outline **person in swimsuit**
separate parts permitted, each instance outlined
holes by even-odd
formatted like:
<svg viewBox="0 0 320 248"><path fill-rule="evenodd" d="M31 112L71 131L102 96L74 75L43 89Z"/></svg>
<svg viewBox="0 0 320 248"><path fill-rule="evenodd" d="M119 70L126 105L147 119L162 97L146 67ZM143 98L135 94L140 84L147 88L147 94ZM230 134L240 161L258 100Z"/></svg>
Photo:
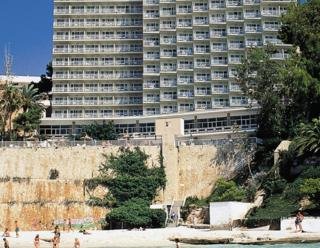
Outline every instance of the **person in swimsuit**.
<svg viewBox="0 0 320 248"><path fill-rule="evenodd" d="M68 232L72 231L72 225L71 220L72 219L68 218Z"/></svg>
<svg viewBox="0 0 320 248"><path fill-rule="evenodd" d="M55 248L59 248L59 245L60 241L58 237L57 236L56 234L52 240L52 244L53 246L51 247Z"/></svg>
<svg viewBox="0 0 320 248"><path fill-rule="evenodd" d="M2 236L5 237L10 237L10 233L8 228L5 228L5 230Z"/></svg>
<svg viewBox="0 0 320 248"><path fill-rule="evenodd" d="M40 246L40 239L39 234L37 234L34 239L34 246L35 248L39 248Z"/></svg>
<svg viewBox="0 0 320 248"><path fill-rule="evenodd" d="M302 226L302 224L301 224L304 218L303 214L299 211L296 216L295 222L296 232L301 232L303 231Z"/></svg>
<svg viewBox="0 0 320 248"><path fill-rule="evenodd" d="M74 247L75 248L80 248L80 242L78 238L75 238Z"/></svg>
<svg viewBox="0 0 320 248"><path fill-rule="evenodd" d="M5 238L3 238L4 244L4 248L9 248L9 244L7 239Z"/></svg>
<svg viewBox="0 0 320 248"><path fill-rule="evenodd" d="M19 236L20 228L19 228L17 220L15 220L15 228L16 238L20 237Z"/></svg>

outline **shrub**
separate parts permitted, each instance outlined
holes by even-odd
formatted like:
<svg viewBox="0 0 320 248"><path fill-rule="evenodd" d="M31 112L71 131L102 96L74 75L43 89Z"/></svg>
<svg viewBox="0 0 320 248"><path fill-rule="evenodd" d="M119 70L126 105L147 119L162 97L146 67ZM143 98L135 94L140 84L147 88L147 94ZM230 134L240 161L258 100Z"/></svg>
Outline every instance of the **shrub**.
<svg viewBox="0 0 320 248"><path fill-rule="evenodd" d="M299 208L297 203L291 200L284 198L280 195L274 195L267 199L265 203L262 207L258 208L250 215L248 219L253 220L272 220L284 217L288 217Z"/></svg>
<svg viewBox="0 0 320 248"><path fill-rule="evenodd" d="M112 211L106 216L106 220L113 226L118 223L123 223L123 227L128 228L151 227L155 228L164 227L166 218L166 214L163 210L159 209L150 209L148 202L142 199L135 199L129 200L117 208L112 209Z"/></svg>
<svg viewBox="0 0 320 248"><path fill-rule="evenodd" d="M236 183L233 181L227 181L224 179L219 179L216 184L216 186L214 190L212 195L208 198L210 202L229 201L241 201L245 199L246 194L244 189L237 187Z"/></svg>

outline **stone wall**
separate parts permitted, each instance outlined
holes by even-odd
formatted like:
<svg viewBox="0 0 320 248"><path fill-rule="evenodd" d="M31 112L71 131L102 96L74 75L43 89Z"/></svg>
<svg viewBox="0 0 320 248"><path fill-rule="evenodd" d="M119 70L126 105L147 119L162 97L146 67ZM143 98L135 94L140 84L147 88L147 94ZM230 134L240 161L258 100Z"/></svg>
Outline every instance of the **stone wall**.
<svg viewBox="0 0 320 248"><path fill-rule="evenodd" d="M50 226L53 219L78 218L92 217L96 219L103 218L106 213L106 209L89 207L85 203L89 196L84 190L83 180L97 175L99 166L104 160L103 154L117 153L119 147L112 146L107 148L97 147L43 148L23 148L19 149L9 148L0 150L0 217L2 225L13 227L14 219L18 219L22 229L38 229L40 221L42 226ZM174 200L182 200L188 196L195 196L204 197L209 195L216 180L225 168L215 166L214 161L217 149L213 146L195 146L175 147L173 143L163 149L164 163L166 169L167 183L168 187L158 195L157 202L170 203ZM140 147L150 156L148 163L150 165L159 163L159 155L161 150L159 146ZM49 174L51 169L59 170L59 177L55 180L49 180Z"/></svg>

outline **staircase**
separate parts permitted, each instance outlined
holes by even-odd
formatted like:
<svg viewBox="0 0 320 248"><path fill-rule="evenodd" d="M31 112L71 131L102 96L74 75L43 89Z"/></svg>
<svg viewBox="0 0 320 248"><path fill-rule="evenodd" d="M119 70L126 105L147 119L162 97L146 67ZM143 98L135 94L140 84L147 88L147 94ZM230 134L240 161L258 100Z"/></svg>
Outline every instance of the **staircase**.
<svg viewBox="0 0 320 248"><path fill-rule="evenodd" d="M168 214L167 225L165 226L170 227L174 227L178 226L178 225L180 218L180 210L183 205L184 205L184 201L182 200L173 200L172 203L170 210ZM175 215L175 218L171 218L174 212Z"/></svg>

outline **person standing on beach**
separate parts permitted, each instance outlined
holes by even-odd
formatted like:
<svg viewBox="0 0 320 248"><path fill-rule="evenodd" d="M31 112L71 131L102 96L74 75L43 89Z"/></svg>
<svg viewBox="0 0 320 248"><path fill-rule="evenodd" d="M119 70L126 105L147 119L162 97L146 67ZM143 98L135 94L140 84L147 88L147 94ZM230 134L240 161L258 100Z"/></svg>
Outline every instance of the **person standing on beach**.
<svg viewBox="0 0 320 248"><path fill-rule="evenodd" d="M72 225L71 220L72 219L68 218L68 232L72 231Z"/></svg>
<svg viewBox="0 0 320 248"><path fill-rule="evenodd" d="M9 244L7 239L5 238L3 238L4 244L4 248L9 248Z"/></svg>
<svg viewBox="0 0 320 248"><path fill-rule="evenodd" d="M40 246L40 239L39 234L37 234L34 239L34 248L39 248Z"/></svg>
<svg viewBox="0 0 320 248"><path fill-rule="evenodd" d="M301 224L304 218L303 214L299 211L296 216L295 222L296 232L301 232L303 231L302 224ZM299 231L298 229L299 227Z"/></svg>
<svg viewBox="0 0 320 248"><path fill-rule="evenodd" d="M80 242L78 238L75 238L74 247L75 248L80 248Z"/></svg>
<svg viewBox="0 0 320 248"><path fill-rule="evenodd" d="M20 229L18 225L18 221L16 219L15 222L15 228L16 238L20 237L19 236Z"/></svg>
<svg viewBox="0 0 320 248"><path fill-rule="evenodd" d="M177 237L175 240L176 248L179 248L179 239Z"/></svg>

